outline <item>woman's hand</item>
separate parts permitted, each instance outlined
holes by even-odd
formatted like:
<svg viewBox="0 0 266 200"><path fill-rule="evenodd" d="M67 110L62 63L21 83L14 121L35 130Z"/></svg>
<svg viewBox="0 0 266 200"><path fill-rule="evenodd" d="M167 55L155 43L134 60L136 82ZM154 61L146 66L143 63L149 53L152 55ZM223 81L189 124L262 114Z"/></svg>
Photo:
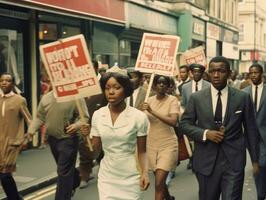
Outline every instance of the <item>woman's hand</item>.
<svg viewBox="0 0 266 200"><path fill-rule="evenodd" d="M148 173L143 173L140 178L140 186L142 191L147 190L150 184Z"/></svg>
<svg viewBox="0 0 266 200"><path fill-rule="evenodd" d="M151 113L152 111L152 110L147 102L144 102L142 106L142 110L145 111L146 110Z"/></svg>
<svg viewBox="0 0 266 200"><path fill-rule="evenodd" d="M81 125L80 131L83 136L85 136L89 135L90 131L90 124L85 123Z"/></svg>

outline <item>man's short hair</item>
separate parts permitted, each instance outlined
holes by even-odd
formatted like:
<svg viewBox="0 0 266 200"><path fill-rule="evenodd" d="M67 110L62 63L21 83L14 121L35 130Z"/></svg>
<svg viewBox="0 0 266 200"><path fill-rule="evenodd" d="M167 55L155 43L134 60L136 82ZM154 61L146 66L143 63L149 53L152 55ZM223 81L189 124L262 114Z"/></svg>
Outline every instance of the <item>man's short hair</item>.
<svg viewBox="0 0 266 200"><path fill-rule="evenodd" d="M224 63L228 71L230 71L230 64L227 58L222 56L217 56L215 57L214 57L210 60L209 65L209 67L211 63L215 62L216 63L220 62Z"/></svg>
<svg viewBox="0 0 266 200"><path fill-rule="evenodd" d="M255 63L253 64L248 68L250 69L254 67L258 68L261 73L263 73L263 69L262 65L259 64L259 63Z"/></svg>
<svg viewBox="0 0 266 200"><path fill-rule="evenodd" d="M15 79L13 75L14 74L12 74L8 72L4 72L0 74L0 78L1 77L4 75L9 75L11 78L13 84L15 84Z"/></svg>
<svg viewBox="0 0 266 200"><path fill-rule="evenodd" d="M187 72L189 72L189 66L187 65L182 65L178 68L181 69L183 68L186 69Z"/></svg>

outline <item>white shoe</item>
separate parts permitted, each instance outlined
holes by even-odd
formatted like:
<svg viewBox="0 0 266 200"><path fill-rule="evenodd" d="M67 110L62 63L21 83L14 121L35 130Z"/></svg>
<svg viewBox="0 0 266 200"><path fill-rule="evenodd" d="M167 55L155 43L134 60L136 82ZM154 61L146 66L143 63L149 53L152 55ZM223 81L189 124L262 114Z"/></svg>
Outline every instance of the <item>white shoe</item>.
<svg viewBox="0 0 266 200"><path fill-rule="evenodd" d="M81 189L88 187L89 183L89 181L86 181L82 180L79 187Z"/></svg>

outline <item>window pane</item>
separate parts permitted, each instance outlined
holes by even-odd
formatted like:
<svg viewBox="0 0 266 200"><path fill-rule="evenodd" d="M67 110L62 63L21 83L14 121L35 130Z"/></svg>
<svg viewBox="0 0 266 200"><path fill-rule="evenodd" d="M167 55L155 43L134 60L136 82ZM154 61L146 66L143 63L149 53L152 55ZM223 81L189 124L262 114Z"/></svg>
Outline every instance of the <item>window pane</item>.
<svg viewBox="0 0 266 200"><path fill-rule="evenodd" d="M63 26L62 31L62 37L64 38L80 34L81 32L80 28L79 27L65 26L67 25Z"/></svg>
<svg viewBox="0 0 266 200"><path fill-rule="evenodd" d="M40 23L39 26L39 39L42 40L57 40L57 25L55 24L44 23Z"/></svg>
<svg viewBox="0 0 266 200"><path fill-rule="evenodd" d="M17 90L18 94L20 92L24 92L24 62L23 41L23 34L15 30L1 29L0 30L0 73L4 72L8 72L12 74L15 78L15 82L20 91Z"/></svg>

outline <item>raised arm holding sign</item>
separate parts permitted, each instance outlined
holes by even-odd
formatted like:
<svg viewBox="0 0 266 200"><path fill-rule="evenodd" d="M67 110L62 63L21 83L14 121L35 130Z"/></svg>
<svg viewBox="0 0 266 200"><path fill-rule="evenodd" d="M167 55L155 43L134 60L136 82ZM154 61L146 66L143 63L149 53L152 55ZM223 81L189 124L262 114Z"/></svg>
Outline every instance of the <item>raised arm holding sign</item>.
<svg viewBox="0 0 266 200"><path fill-rule="evenodd" d="M82 120L85 113L80 108L77 99L99 94L101 93L101 91L96 74L92 65L90 61L90 57L87 49L86 42L82 34L76 36L70 37L62 40L40 46L40 51L43 62L50 79L57 102L66 102L70 101L75 100L80 114ZM87 138L87 142L89 146L92 152L92 146L88 136Z"/></svg>

